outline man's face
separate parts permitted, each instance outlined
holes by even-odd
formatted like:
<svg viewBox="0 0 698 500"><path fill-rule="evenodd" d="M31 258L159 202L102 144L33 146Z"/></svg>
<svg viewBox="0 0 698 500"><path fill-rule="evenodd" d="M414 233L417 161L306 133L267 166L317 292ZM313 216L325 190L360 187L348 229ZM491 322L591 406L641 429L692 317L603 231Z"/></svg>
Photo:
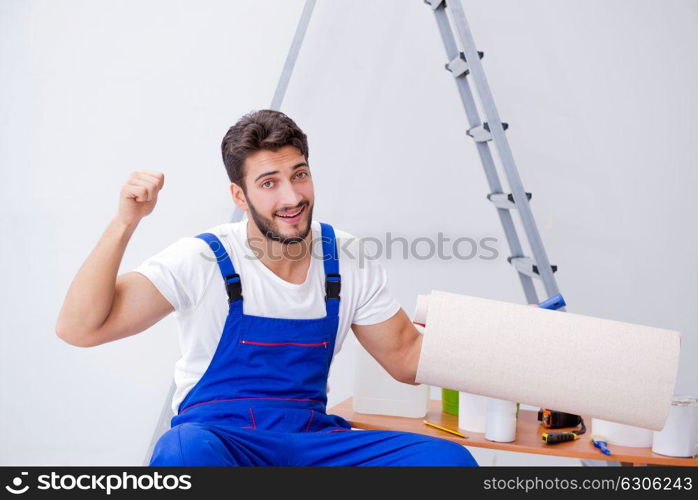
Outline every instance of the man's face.
<svg viewBox="0 0 698 500"><path fill-rule="evenodd" d="M311 228L314 193L310 171L305 158L298 149L292 146L285 146L275 151L260 150L247 157L245 164L245 181L246 189L245 196L248 212L262 234L268 238L286 244L299 242L305 239Z"/></svg>

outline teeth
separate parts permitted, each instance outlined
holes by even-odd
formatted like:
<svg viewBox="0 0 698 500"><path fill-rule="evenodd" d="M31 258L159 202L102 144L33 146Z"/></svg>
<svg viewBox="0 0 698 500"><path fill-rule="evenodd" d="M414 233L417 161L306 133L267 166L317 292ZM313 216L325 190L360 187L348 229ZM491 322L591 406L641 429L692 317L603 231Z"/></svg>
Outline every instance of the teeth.
<svg viewBox="0 0 698 500"><path fill-rule="evenodd" d="M284 215L279 214L280 217L288 218L292 218L300 214L302 211L304 207L301 207L297 212L292 214Z"/></svg>

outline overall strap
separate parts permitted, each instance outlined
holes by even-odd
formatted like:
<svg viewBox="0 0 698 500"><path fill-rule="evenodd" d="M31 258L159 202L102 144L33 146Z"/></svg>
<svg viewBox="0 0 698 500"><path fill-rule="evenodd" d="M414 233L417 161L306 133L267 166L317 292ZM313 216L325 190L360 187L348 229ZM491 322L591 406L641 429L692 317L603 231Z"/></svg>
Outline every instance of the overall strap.
<svg viewBox="0 0 698 500"><path fill-rule="evenodd" d="M339 273L339 262L334 231L331 225L321 222L321 235L325 276L325 291L326 311L328 316L337 316L339 311L340 294L341 286L341 277Z"/></svg>
<svg viewBox="0 0 698 500"><path fill-rule="evenodd" d="M224 280L229 304L238 301L242 302L242 290L240 277L236 272L233 263L220 240L213 233L203 233L196 236L206 242L214 253L217 262Z"/></svg>

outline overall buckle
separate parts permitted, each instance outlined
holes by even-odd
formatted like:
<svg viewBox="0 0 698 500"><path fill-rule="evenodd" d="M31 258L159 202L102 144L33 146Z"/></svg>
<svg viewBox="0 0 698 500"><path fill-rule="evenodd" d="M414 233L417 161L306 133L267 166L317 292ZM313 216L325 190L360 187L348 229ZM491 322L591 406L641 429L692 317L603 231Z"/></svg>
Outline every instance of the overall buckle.
<svg viewBox="0 0 698 500"><path fill-rule="evenodd" d="M226 292L228 296L228 302L230 303L242 299L242 291L241 282L239 274L232 274L225 277Z"/></svg>
<svg viewBox="0 0 698 500"><path fill-rule="evenodd" d="M341 281L341 275L337 273L326 273L326 291L325 300L332 299L340 299Z"/></svg>

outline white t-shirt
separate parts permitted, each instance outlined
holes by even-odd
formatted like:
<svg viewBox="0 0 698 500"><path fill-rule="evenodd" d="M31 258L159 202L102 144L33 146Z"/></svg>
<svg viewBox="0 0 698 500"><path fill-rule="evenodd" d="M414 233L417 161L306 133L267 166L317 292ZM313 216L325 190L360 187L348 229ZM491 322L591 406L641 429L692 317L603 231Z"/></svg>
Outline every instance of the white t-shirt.
<svg viewBox="0 0 698 500"><path fill-rule="evenodd" d="M174 376L176 387L171 408L176 415L180 403L201 377L211 361L221 336L228 310L227 296L221 272L210 247L202 239L192 236L181 238L157 254L147 259L134 270L146 276L172 305L178 322L181 357L175 365ZM282 318L319 318L325 316L325 281L321 245L321 229L318 221L312 220L313 250L306 281L300 285L285 281L268 268L257 258L247 242L247 217L239 222L221 224L205 230L218 237L228 253L241 280L244 298L242 311L246 314ZM384 268L374 259L360 259L359 241L350 234L335 228L341 280L339 323L334 353L338 353L352 324L363 325L377 324L391 318L401 307L387 287L387 278Z"/></svg>

